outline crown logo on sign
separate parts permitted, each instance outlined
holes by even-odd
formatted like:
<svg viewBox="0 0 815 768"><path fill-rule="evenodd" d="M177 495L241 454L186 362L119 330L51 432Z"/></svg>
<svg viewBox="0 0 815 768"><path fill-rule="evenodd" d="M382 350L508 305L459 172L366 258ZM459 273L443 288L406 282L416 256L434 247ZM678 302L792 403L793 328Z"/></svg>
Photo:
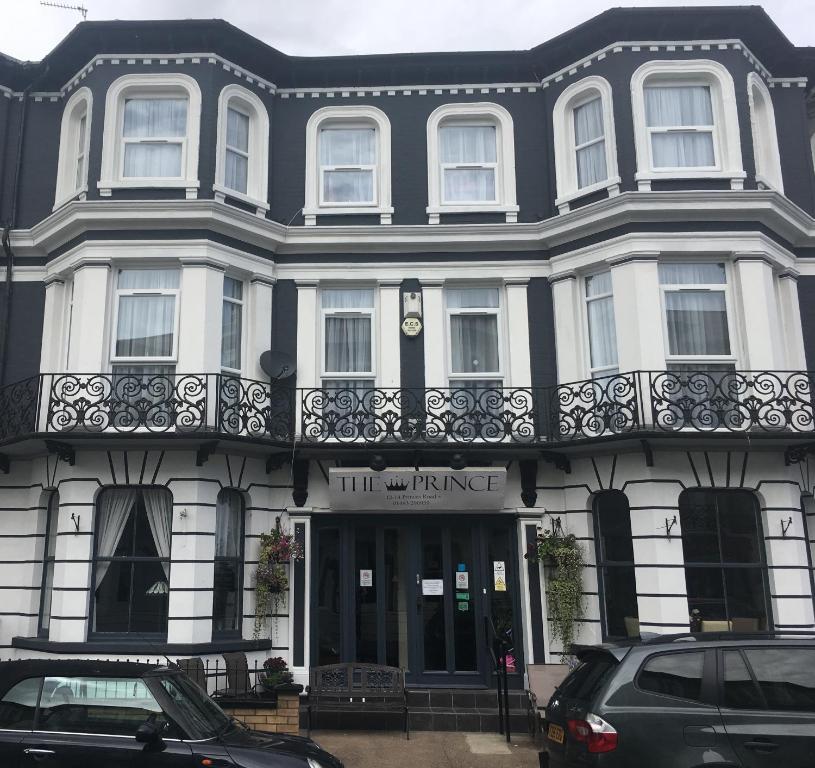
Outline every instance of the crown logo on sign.
<svg viewBox="0 0 815 768"><path fill-rule="evenodd" d="M398 482L394 480L385 484L386 489L393 492L398 491L405 491L409 485L405 482Z"/></svg>

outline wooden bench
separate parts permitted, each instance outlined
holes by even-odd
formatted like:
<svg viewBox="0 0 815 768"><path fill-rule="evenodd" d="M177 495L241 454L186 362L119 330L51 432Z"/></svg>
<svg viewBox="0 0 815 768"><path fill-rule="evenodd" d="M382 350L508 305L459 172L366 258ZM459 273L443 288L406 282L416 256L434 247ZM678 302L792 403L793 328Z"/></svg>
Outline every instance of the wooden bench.
<svg viewBox="0 0 815 768"><path fill-rule="evenodd" d="M360 712L402 712L404 721L404 731L406 738L410 739L408 702L403 669L382 665L346 663L310 668L310 682L306 689L307 699L308 733L312 728L312 715L318 711L331 712L355 711Z"/></svg>

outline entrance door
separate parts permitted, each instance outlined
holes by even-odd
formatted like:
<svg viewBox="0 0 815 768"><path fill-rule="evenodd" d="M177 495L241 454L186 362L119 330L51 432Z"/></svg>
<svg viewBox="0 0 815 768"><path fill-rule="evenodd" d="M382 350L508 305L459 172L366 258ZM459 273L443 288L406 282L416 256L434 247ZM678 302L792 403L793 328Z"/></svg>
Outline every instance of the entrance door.
<svg viewBox="0 0 815 768"><path fill-rule="evenodd" d="M312 560L312 663L316 665L353 661L385 664L405 668L410 683L441 686L492 685L492 665L488 655L484 618L489 615L498 632L513 644L520 636L520 600L515 559L517 548L512 522L456 517L431 518L417 515L409 519L395 518L384 523L361 517L314 521L313 534L315 556ZM510 657L509 673L520 672L520 647Z"/></svg>

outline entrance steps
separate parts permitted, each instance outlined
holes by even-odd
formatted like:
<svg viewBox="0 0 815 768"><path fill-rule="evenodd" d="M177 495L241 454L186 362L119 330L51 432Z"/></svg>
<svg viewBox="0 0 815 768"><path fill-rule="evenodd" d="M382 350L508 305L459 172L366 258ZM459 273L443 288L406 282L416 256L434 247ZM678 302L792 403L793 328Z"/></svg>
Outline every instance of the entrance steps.
<svg viewBox="0 0 815 768"><path fill-rule="evenodd" d="M408 689L408 701L411 731L423 731L498 732L498 711L497 694L494 689ZM401 730L403 725L402 713L367 711L363 701L356 705L349 705L340 712L322 711L316 713L314 722L315 730ZM511 732L520 734L528 732L527 707L527 693L522 690L513 690L508 693ZM300 714L301 728L307 728L307 710L303 703Z"/></svg>

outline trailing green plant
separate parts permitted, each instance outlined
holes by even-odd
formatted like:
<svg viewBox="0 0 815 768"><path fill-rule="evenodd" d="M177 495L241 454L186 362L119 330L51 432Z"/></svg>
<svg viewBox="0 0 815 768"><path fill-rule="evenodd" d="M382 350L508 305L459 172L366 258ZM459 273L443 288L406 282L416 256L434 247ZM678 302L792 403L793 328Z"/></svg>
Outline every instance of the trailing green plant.
<svg viewBox="0 0 815 768"><path fill-rule="evenodd" d="M577 624L584 616L584 606L582 578L584 564L582 547L573 534L565 534L560 525L559 520L554 520L551 528L541 531L525 556L534 562L541 562L548 571L546 580L548 615L551 622L553 638L560 640L563 651L561 661L566 662L577 633Z"/></svg>
<svg viewBox="0 0 815 768"><path fill-rule="evenodd" d="M255 574L255 609L254 638L258 639L263 631L268 615L276 613L282 596L289 589L289 581L285 565L292 560L301 560L303 556L302 548L293 535L285 533L279 528L279 522L270 533L261 533L258 564Z"/></svg>

